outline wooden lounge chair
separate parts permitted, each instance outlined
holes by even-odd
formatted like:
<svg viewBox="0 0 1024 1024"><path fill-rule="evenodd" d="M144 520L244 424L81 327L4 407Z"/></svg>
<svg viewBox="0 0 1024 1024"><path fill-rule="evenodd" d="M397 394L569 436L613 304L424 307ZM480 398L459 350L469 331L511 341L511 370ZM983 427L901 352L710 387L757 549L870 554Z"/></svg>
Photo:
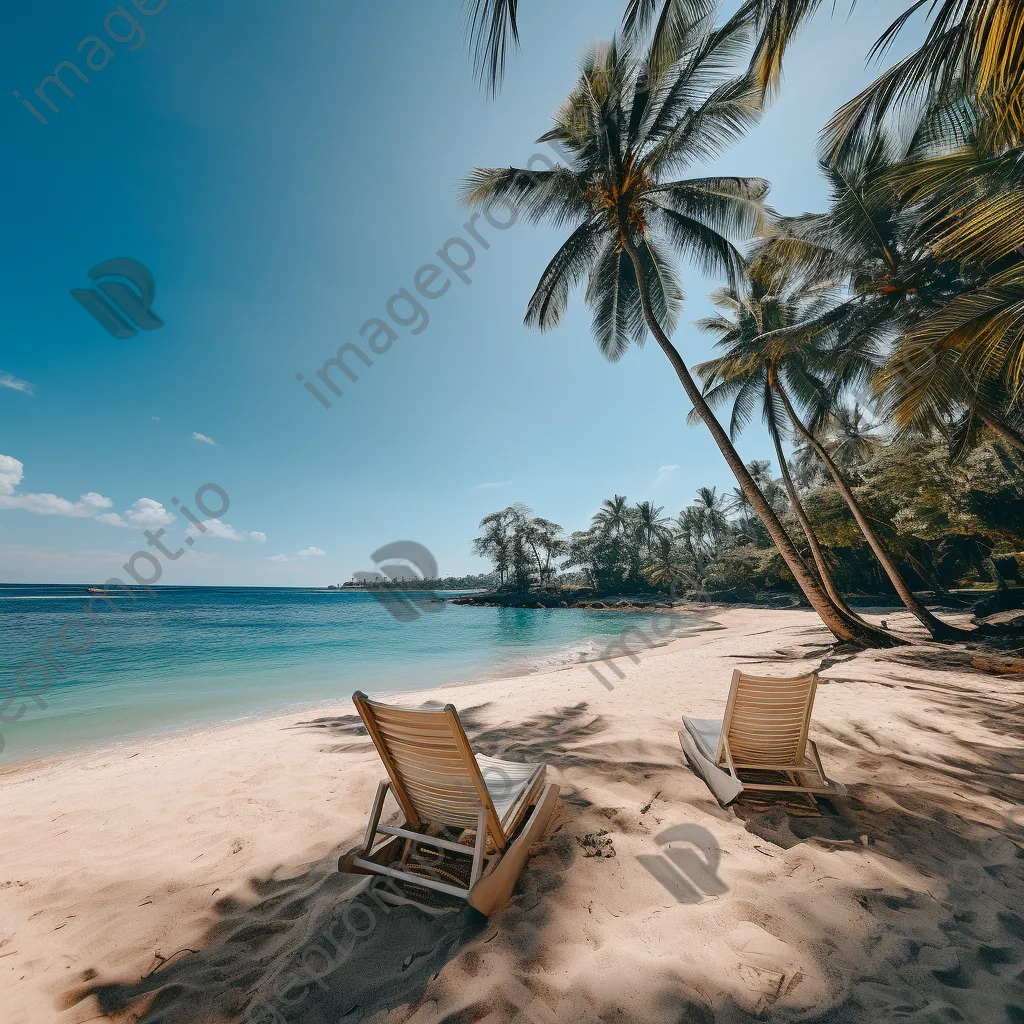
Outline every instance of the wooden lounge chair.
<svg viewBox="0 0 1024 1024"><path fill-rule="evenodd" d="M472 907L488 916L507 902L526 861L530 846L540 838L558 797L558 786L544 783L545 765L508 762L473 752L454 705L438 709L409 709L380 703L357 691L352 699L390 776L379 784L362 846L341 858L339 870L387 876L408 883L467 900ZM472 856L467 884L436 865L424 870L424 858L415 848L443 851ZM406 819L401 826L380 824L385 798L390 789ZM393 902L418 902L399 894L393 882L391 893L378 886L380 898ZM466 833L476 833L471 844L464 841ZM375 847L377 835L388 837Z"/></svg>
<svg viewBox="0 0 1024 1024"><path fill-rule="evenodd" d="M844 786L827 778L814 742L807 736L818 677L816 673L790 679L753 676L735 670L723 721L683 718L684 729L678 734L684 753L691 766L703 779L721 804L725 806L746 790L806 793L813 804L815 795L842 796L847 793Z"/></svg>

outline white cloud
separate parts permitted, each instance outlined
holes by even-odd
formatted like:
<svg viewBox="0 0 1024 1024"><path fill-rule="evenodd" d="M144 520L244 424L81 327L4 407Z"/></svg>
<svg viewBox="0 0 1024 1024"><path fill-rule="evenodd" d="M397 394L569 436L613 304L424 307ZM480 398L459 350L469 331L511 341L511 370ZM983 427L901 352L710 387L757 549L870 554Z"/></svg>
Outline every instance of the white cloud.
<svg viewBox="0 0 1024 1024"><path fill-rule="evenodd" d="M313 557L321 557L326 555L325 550L311 546L297 552L293 558L303 560ZM284 562L292 560L284 554L278 554L267 559L276 562Z"/></svg>
<svg viewBox="0 0 1024 1024"><path fill-rule="evenodd" d="M33 397L35 385L14 376L6 371L0 370L0 387L19 391Z"/></svg>
<svg viewBox="0 0 1024 1024"><path fill-rule="evenodd" d="M679 466L675 464L660 466L657 472L648 489L656 489L678 470Z"/></svg>
<svg viewBox="0 0 1024 1024"><path fill-rule="evenodd" d="M151 420L154 421L160 421L161 417L157 416L151 416Z"/></svg>
<svg viewBox="0 0 1024 1024"><path fill-rule="evenodd" d="M173 522L175 518L160 502L150 498L140 498L135 501L132 506L121 514L109 513L95 517L99 521L114 527L147 529L166 526Z"/></svg>
<svg viewBox="0 0 1024 1024"><path fill-rule="evenodd" d="M9 456L0 455L0 495L13 495L15 487L23 480L23 465L20 461Z"/></svg>
<svg viewBox="0 0 1024 1024"><path fill-rule="evenodd" d="M506 487L511 485L512 481L504 481L502 482L485 482L475 485L476 488L481 489L497 489Z"/></svg>
<svg viewBox="0 0 1024 1024"><path fill-rule="evenodd" d="M129 523L122 519L120 515L116 513L108 513L96 516L97 521L113 527L126 528L133 528Z"/></svg>
<svg viewBox="0 0 1024 1024"><path fill-rule="evenodd" d="M159 502L150 498L140 498L134 502L130 509L126 510L123 515L126 520L133 525L145 528L165 526L173 522L175 517Z"/></svg>
<svg viewBox="0 0 1024 1024"><path fill-rule="evenodd" d="M79 518L94 518L99 507L108 507L111 501L91 492L80 497L78 501L73 502L50 493L27 493L8 495L0 495L0 509L21 509L39 515L55 515ZM98 503L97 498L106 502L106 506Z"/></svg>
<svg viewBox="0 0 1024 1024"><path fill-rule="evenodd" d="M249 539L259 542L266 542L266 535L259 531L239 531L232 526L217 519L207 519L202 522L203 530L193 524L186 530L186 537L195 538L205 534L210 537L240 542Z"/></svg>
<svg viewBox="0 0 1024 1024"><path fill-rule="evenodd" d="M211 445L215 446L218 444L215 440L208 436L198 432L192 432L192 439Z"/></svg>
<svg viewBox="0 0 1024 1024"><path fill-rule="evenodd" d="M83 493L75 503L51 493L16 492L24 476L24 465L13 457L0 455L0 509L20 509L39 515L56 515L77 518L92 518L106 525L124 528L144 528L169 525L175 517L154 499L140 498L121 515L101 510L112 508L113 503L110 498L93 491Z"/></svg>
<svg viewBox="0 0 1024 1024"><path fill-rule="evenodd" d="M100 509L109 508L112 504L111 500L95 492L88 492L81 495L77 501L73 502L50 493L15 493L24 476L24 467L20 461L10 456L0 455L0 509L21 509L39 515L57 515L80 518L94 518Z"/></svg>

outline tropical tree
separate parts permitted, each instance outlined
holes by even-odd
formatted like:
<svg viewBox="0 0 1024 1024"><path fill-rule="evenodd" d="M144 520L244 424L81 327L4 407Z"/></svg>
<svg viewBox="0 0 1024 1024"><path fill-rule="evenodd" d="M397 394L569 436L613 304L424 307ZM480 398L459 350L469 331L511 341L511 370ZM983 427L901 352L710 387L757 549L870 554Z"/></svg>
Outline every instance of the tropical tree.
<svg viewBox="0 0 1024 1024"><path fill-rule="evenodd" d="M552 559L561 555L566 548L562 528L549 520L532 517L532 510L524 504L518 503L485 516L480 523L483 533L473 541L473 552L494 562L498 585L520 591L528 591L535 581L543 585L553 576Z"/></svg>
<svg viewBox="0 0 1024 1024"><path fill-rule="evenodd" d="M642 566L651 562L659 551L663 542L671 538L671 521L662 515L664 506L656 506L648 500L635 504L633 511L633 527L637 559L632 571L638 576L642 575Z"/></svg>
<svg viewBox="0 0 1024 1024"><path fill-rule="evenodd" d="M864 146L887 120L896 120L918 101L955 91L967 98L986 119L995 144L1018 147L1024 140L1024 9L1024 0L914 0L876 41L870 56L883 57L914 14L925 7L931 24L923 44L880 76L836 113L826 130L830 159ZM821 7L821 0L747 0L740 9L755 19L760 33L752 55L751 71L763 96L768 97L779 91L784 55L799 29Z"/></svg>
<svg viewBox="0 0 1024 1024"><path fill-rule="evenodd" d="M1005 444L1024 452L1021 398L1024 394L1024 140L1024 0L937 0L912 4L875 44L874 55L882 56L916 10L926 7L931 23L925 42L837 112L824 131L825 162L837 173L863 166L866 154L876 153L891 166L874 182L874 191L915 229L921 274L892 273L889 284L899 301L921 299L912 319L893 321L898 328L894 353L876 380L878 392L902 432L943 430L952 419L962 421L961 444L982 443L986 434L973 426L980 423ZM752 67L763 91L777 84L783 55L796 30L820 5L812 0L760 0L752 13L762 29ZM897 244L889 249L895 262L910 250ZM939 283L939 294L915 291L915 284L930 288Z"/></svg>
<svg viewBox="0 0 1024 1024"><path fill-rule="evenodd" d="M725 77L724 69L743 41L741 32L696 28L688 34L682 58L652 86L647 62L612 42L600 44L583 55L580 81L555 116L553 128L541 138L559 143L572 156L569 165L538 173L512 168L474 169L463 188L463 199L469 206L506 205L528 221L549 220L557 226L574 225L572 232L545 269L528 307L526 322L546 330L559 324L573 286L585 280L596 342L608 360L618 360L631 343L640 344L651 332L809 602L839 639L890 644L889 634L853 622L836 606L801 557L774 510L761 493L670 338L683 299L671 259L674 253L695 261L702 270L740 279L743 261L731 238L741 238L763 226L766 183L759 179L713 176L685 179L675 177L681 169L720 150L757 119L748 81Z"/></svg>
<svg viewBox="0 0 1024 1024"><path fill-rule="evenodd" d="M756 261L751 268L749 294L733 317L710 317L699 324L719 337L716 347L725 354L696 368L707 386L707 398L712 404L732 400L732 430L742 430L758 407L776 447L790 501L808 542L821 579L833 600L850 616L854 615L839 595L821 547L788 470L782 448L784 423L820 457L867 541L903 603L936 638L962 637L966 632L941 621L916 596L860 502L843 464L862 457L879 440L866 429L864 413L844 408L836 398L850 382L860 380L873 369L872 356L860 348L830 341L826 332L794 330L790 327L827 318L814 312L815 297L800 299L801 285L788 284L770 261ZM820 435L830 429L838 441L828 447Z"/></svg>
<svg viewBox="0 0 1024 1024"><path fill-rule="evenodd" d="M694 502L680 512L676 522L680 538L693 561L697 576L702 581L706 580L708 565L719 557L731 535L731 524L726 514L727 500L724 495L719 495L716 488L700 487Z"/></svg>
<svg viewBox="0 0 1024 1024"><path fill-rule="evenodd" d="M985 426L1005 444L1024 452L1021 397L1024 393L1024 281L1024 147L993 153L987 146L985 123L969 110L971 118L958 146L896 165L882 184L912 211L929 243L934 259L958 268L964 285L941 306L909 325L898 341L890 364L880 376L878 389L901 429L931 431L964 414Z"/></svg>
<svg viewBox="0 0 1024 1024"><path fill-rule="evenodd" d="M860 620L837 590L832 572L800 497L788 467L783 444L788 435L789 418L777 391L779 377L787 372L784 362L786 351L783 345L762 345L760 339L765 335L813 317L815 304L821 302L820 297L801 298L799 291L785 286L781 279L772 275L767 264L760 261L748 269L747 289L722 289L712 294L711 300L723 313L698 320L696 326L717 338L716 348L726 354L695 367L705 384L705 395L712 406L729 399L731 403L730 433L735 437L758 409L774 445L789 503L803 532L820 579L833 602L850 618ZM788 353L791 359L803 361L808 349L799 348Z"/></svg>
<svg viewBox="0 0 1024 1024"><path fill-rule="evenodd" d="M657 551L643 570L643 576L651 585L669 587L674 597L676 584L683 583L695 587L700 585L701 581L694 572L693 562L684 555L670 537L665 537L659 543Z"/></svg>
<svg viewBox="0 0 1024 1024"><path fill-rule="evenodd" d="M472 542L472 549L475 554L491 561L494 566L498 587L503 588L507 584L511 562L511 553L512 547L510 525L505 510L487 515L480 523L483 533Z"/></svg>
<svg viewBox="0 0 1024 1024"><path fill-rule="evenodd" d="M623 33L628 40L637 41L650 37L649 68L654 78L671 65L686 51L689 33L698 25L713 19L717 6L717 0L627 0L623 21ZM519 47L518 0L469 0L465 7L467 19L467 35L477 77L493 96L500 87L510 46ZM744 10L737 21L752 23L751 12Z"/></svg>
<svg viewBox="0 0 1024 1024"><path fill-rule="evenodd" d="M526 521L523 527L524 540L532 553L536 564L538 581L542 587L553 583L555 570L552 560L566 553L567 545L562 527L542 517L535 517Z"/></svg>
<svg viewBox="0 0 1024 1024"><path fill-rule="evenodd" d="M614 539L624 536L632 527L632 513L626 496L615 494L612 499L605 499L592 520L592 526L598 529L606 535Z"/></svg>
<svg viewBox="0 0 1024 1024"><path fill-rule="evenodd" d="M763 546L772 542L741 488L734 486L728 497L728 511L735 513L737 518L731 521L730 527L738 542ZM789 507L787 494L781 481L773 476L770 460L753 460L747 464L747 468L758 487L772 507L781 518Z"/></svg>

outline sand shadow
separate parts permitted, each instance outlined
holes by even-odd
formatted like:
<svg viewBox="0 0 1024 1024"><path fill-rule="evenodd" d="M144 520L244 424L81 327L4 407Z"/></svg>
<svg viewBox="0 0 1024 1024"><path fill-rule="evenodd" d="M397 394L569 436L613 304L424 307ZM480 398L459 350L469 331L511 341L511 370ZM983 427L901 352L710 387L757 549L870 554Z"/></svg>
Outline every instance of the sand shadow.
<svg viewBox="0 0 1024 1024"><path fill-rule="evenodd" d="M244 1021L248 1024L331 1024L339 1020L354 1021L418 1000L428 982L474 936L486 926L486 919L469 908L435 917L411 906L390 906L368 887L369 879L337 874L333 858L288 881L252 880L252 889L262 897L250 906L229 898L215 905L221 920L206 936L203 948L164 963L138 981L103 983L69 994L65 1006L94 995L102 1011L114 1020L163 1024L195 1024L200 1021Z"/></svg>
<svg viewBox="0 0 1024 1024"><path fill-rule="evenodd" d="M1008 776L1020 762L1012 740L1021 716L997 697L953 688L928 695L973 720L997 720L1008 743L970 744L952 736L942 755L922 764L911 749L891 749L891 738L854 723L830 731L834 739L892 767L879 785L850 787L850 798L822 805L819 817L799 817L780 807L741 813L748 830L776 846L823 845L838 857L859 857L870 851L907 865L934 885L934 892L912 892L896 884L860 891L858 898L879 924L880 936L874 945L836 935L830 968L853 980L823 1012L786 1009L785 1001L800 975L749 968L754 990L746 1003L650 978L660 1009L655 1019L670 1024L746 1024L753 1021L859 1024L866 1020L970 1021L978 992L998 992L1002 1017L986 1018L1023 1024L1024 1001L1014 995L1024 958L1024 887L1019 850L979 817L967 779L1015 797L1022 783ZM212 907L218 921L193 951L173 958L139 980L95 979L68 995L66 1006L92 995L117 1024L229 1024L353 1024L390 1011L402 1022L421 1001L436 998L429 985L440 971L455 982L476 976L501 944L500 974L472 987L448 1014L417 1013L416 1024L475 1024L486 1019L555 1024L580 1021L625 1024L641 1020L627 1002L581 1002L576 992L560 998L537 982L548 964L560 889L580 844L553 822L553 833L531 860L512 901L493 925L468 910L433 918L411 907L384 908L366 890L367 880L337 874L333 855L291 877L254 879L252 900L224 899ZM506 726L487 725L482 704L461 714L475 748L512 760L540 761L638 782L637 774L670 770L663 762L622 765L622 751L601 748L605 721L581 703ZM680 904L697 903L721 884L712 850L691 823L661 832L652 851L667 861L662 883ZM357 715L295 723L332 739L365 742ZM600 811L571 789L562 804L562 818L597 817ZM624 992L634 983L635 961L609 959L606 976L621 970ZM908 734L923 725L908 720Z"/></svg>
<svg viewBox="0 0 1024 1024"><path fill-rule="evenodd" d="M367 877L337 873L338 854L357 844L353 834L334 853L297 873L283 868L270 877L249 879L250 899L230 897L216 901L210 909L217 921L193 948L158 958L143 978L109 981L89 969L60 1002L64 1009L92 996L113 1021L135 1024L188 1024L244 1021L251 1024L350 1024L420 999L429 980L487 926L487 919L467 907L434 917L413 906L391 907L370 889ZM599 716L589 715L585 703L529 719L513 728L486 728L480 723L484 704L460 713L474 747L513 760L612 766L597 756L573 757L566 746L593 739L605 727ZM570 840L554 836L541 848L540 863L525 871L502 920L514 922L523 908L534 911L542 894L561 886L561 874L576 856ZM300 721L291 726L334 738L353 737L371 749L357 714ZM536 952L536 912L520 943L524 961ZM567 786L562 805L575 811L591 807L589 801Z"/></svg>
<svg viewBox="0 0 1024 1024"><path fill-rule="evenodd" d="M545 763L557 769L585 768L622 778L665 769L665 763L637 759L623 765L621 751L603 749L597 740L608 724L603 716L590 712L588 702L583 702L536 714L522 721L495 726L485 723L485 713L492 703L488 702L459 709L459 717L475 751L514 762ZM324 753L346 753L373 749L359 716L352 714L297 722L289 728L300 728L333 738L365 738L363 742L322 747ZM419 706L425 709L435 709L445 706L438 701L428 701Z"/></svg>

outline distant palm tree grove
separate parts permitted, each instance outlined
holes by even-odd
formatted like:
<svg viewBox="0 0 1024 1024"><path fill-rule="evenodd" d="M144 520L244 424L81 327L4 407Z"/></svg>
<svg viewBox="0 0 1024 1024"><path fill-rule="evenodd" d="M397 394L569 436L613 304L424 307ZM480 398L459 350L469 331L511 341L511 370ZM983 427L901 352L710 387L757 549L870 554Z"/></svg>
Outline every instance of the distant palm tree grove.
<svg viewBox="0 0 1024 1024"><path fill-rule="evenodd" d="M838 640L880 646L902 642L851 608L851 596L882 593L901 603L937 641L972 635L927 606L956 604L952 591L982 582L997 587L1003 606L1020 607L1024 507L1024 0L937 0L907 6L868 55L884 67L876 80L837 111L822 131L818 153L831 201L824 211L782 217L765 203L771 184L759 178L704 174L700 169L753 127L780 90L786 49L808 18L829 16L821 0L749 0L724 19L713 0L628 0L620 38L591 45L580 57L578 81L540 140L555 143L567 162L548 171L475 167L460 187L465 205L514 209L525 224L547 222L564 234L526 306L526 323L543 331L559 326L575 288L582 288L599 349L610 362L652 336L679 382L693 424L709 431L738 485L729 496L705 488L674 520L647 502L606 501L588 529L570 535L518 504L485 518L475 549L493 560L501 586L522 590L571 579L602 590L677 587L747 597L772 589L798 590ZM477 0L468 5L470 42L479 76L493 92L499 88L510 46L518 46L517 0ZM716 340L715 358L690 368L676 340L683 317L682 264L722 281L711 297L720 312L695 324ZM745 465L734 439L756 419L763 423L775 448L778 479L765 462ZM922 45L886 69L886 54L917 11L928 26Z"/></svg>
<svg viewBox="0 0 1024 1024"><path fill-rule="evenodd" d="M700 487L692 503L673 516L649 501L631 503L622 494L603 501L586 529L569 533L521 503L485 516L472 549L495 566L491 581L503 590L524 595L552 589L589 588L601 595L666 594L716 601L751 601L772 593L795 593L795 581L740 487L721 494L714 487ZM986 597L992 587L1011 589L1024 581L1024 533L1018 477L1004 466L993 444L975 451L961 464L950 467L942 441L920 440L902 449L882 443L856 419L831 423L820 443L842 461L843 473L863 512L885 535L880 541L906 586L927 591L946 604L960 605ZM808 444L799 448L782 475L774 477L770 461L754 461L746 467L790 533L809 535L800 548L822 571L839 603L847 597L899 599L894 582L862 533L842 493Z"/></svg>

